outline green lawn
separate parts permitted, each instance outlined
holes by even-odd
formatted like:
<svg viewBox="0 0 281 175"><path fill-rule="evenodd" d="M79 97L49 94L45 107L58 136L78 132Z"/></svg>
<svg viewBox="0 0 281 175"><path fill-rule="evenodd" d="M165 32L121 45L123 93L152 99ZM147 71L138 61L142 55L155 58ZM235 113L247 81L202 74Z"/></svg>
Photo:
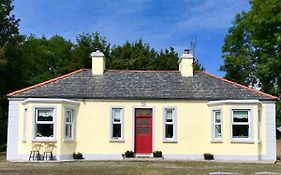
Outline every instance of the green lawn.
<svg viewBox="0 0 281 175"><path fill-rule="evenodd" d="M5 161L3 154L0 158L0 174L6 175L7 174L12 175L16 174L21 175L39 174L48 175L57 175L61 174L74 175L80 175L89 174L93 175L112 174L118 174L122 175L131 174L142 174L146 175L167 174L214 174L217 172L223 172L241 174L261 174L267 172L273 174L281 174L281 163L271 164L265 164L257 163L259 164L247 163L228 163L209 161L211 162L203 161L167 161L163 160L153 161L131 161L127 160L121 161L82 161L60 162L9 162Z"/></svg>

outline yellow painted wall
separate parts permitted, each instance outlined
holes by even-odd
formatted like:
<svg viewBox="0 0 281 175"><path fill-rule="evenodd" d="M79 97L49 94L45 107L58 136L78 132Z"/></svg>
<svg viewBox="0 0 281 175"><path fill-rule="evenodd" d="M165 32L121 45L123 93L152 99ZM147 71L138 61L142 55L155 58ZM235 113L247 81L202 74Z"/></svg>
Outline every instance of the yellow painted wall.
<svg viewBox="0 0 281 175"><path fill-rule="evenodd" d="M92 60L92 71L93 75L102 75L104 73L105 67L105 58L103 57L93 57Z"/></svg>
<svg viewBox="0 0 281 175"><path fill-rule="evenodd" d="M179 71L180 71L182 76L186 76L189 77L193 76L193 57L191 58L180 58L179 63Z"/></svg>
<svg viewBox="0 0 281 175"><path fill-rule="evenodd" d="M19 133L23 132L23 111L26 106L28 109L28 114L26 143L22 141L22 134L19 134L19 141L18 150L20 154L28 154L31 149L32 139L33 106L56 106L56 140L57 148L56 153L61 154L71 154L74 152L80 152L84 154L119 154L123 153L127 150L133 150L133 126L133 108L140 108L144 105L147 107L152 107L154 111L153 119L154 125L154 141L153 150L160 150L165 154L202 154L208 152L213 154L226 155L249 155L266 154L266 147L265 112L263 107L261 107L261 115L262 121L261 126L261 144L258 143L258 111L259 105L228 105L208 106L206 101L197 102L193 101L170 101L166 100L160 101L134 101L122 100L118 101L108 100L82 100L79 107L56 103L43 105L43 104L30 103L26 105L20 105ZM252 108L253 115L254 143L231 143L230 137L231 108L239 107ZM162 143L163 107L176 107L177 115L177 143ZM124 109L124 142L110 142L110 107L120 107L121 105ZM223 143L211 143L211 109L222 108L223 126ZM65 107L71 107L75 109L77 113L75 116L75 142L65 142L63 138L64 130L64 111Z"/></svg>

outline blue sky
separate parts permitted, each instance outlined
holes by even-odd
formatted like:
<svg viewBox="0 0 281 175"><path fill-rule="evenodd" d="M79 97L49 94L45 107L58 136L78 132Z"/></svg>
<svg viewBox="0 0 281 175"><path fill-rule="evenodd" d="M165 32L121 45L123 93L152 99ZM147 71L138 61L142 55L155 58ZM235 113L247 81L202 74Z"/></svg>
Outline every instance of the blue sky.
<svg viewBox="0 0 281 175"><path fill-rule="evenodd" d="M224 37L227 33L236 13L249 10L249 2L246 0L115 0L117 1L104 0L14 0L15 9L14 14L21 19L20 30L21 34L32 34L49 37L57 34L74 41L76 36L84 32L93 32L97 31L106 37L107 41L113 45L123 43L127 40L131 42L141 38L152 47L158 49L173 47L181 54L184 48L190 48L190 43L193 36L196 36L196 56L207 71L220 76L225 74L219 71L219 66L223 63L221 49Z"/></svg>

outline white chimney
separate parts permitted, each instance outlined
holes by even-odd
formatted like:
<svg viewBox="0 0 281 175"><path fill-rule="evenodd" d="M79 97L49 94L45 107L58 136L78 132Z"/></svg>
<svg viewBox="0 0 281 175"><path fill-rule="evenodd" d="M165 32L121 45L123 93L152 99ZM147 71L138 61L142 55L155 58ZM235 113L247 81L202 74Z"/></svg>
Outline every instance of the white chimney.
<svg viewBox="0 0 281 175"><path fill-rule="evenodd" d="M180 71L182 76L187 77L192 77L193 75L193 62L194 58L192 54L190 54L189 49L185 49L183 54L179 60L178 62L179 66L179 71Z"/></svg>
<svg viewBox="0 0 281 175"><path fill-rule="evenodd" d="M105 57L103 53L99 50L97 49L96 51L91 53L92 63L92 74L95 75L103 75L103 74L105 70Z"/></svg>

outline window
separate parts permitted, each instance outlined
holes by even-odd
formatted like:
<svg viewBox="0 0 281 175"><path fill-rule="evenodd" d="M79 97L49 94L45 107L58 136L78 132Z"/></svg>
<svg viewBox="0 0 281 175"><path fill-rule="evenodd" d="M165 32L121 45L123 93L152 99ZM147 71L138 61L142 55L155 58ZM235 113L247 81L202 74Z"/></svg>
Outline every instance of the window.
<svg viewBox="0 0 281 175"><path fill-rule="evenodd" d="M66 109L65 114L65 139L67 140L71 140L73 139L74 123L74 110L70 109Z"/></svg>
<svg viewBox="0 0 281 175"><path fill-rule="evenodd" d="M54 109L48 108L37 108L36 111L36 116L35 133L35 137L36 139L41 138L54 138Z"/></svg>
<svg viewBox="0 0 281 175"><path fill-rule="evenodd" d="M165 108L164 111L164 141L175 141L176 139L176 126L175 128L176 121L175 108Z"/></svg>
<svg viewBox="0 0 281 175"><path fill-rule="evenodd" d="M249 116L250 110L233 110L232 113L232 138L246 139L250 138L250 125Z"/></svg>
<svg viewBox="0 0 281 175"><path fill-rule="evenodd" d="M221 110L213 110L212 117L212 125L213 123L212 130L212 141L222 141L222 121Z"/></svg>
<svg viewBox="0 0 281 175"><path fill-rule="evenodd" d="M111 114L112 118L112 124L111 139L115 140L118 139L116 140L121 140L123 138L122 135L123 134L122 131L123 125L122 127L123 123L123 109L121 108L112 108L112 116Z"/></svg>

